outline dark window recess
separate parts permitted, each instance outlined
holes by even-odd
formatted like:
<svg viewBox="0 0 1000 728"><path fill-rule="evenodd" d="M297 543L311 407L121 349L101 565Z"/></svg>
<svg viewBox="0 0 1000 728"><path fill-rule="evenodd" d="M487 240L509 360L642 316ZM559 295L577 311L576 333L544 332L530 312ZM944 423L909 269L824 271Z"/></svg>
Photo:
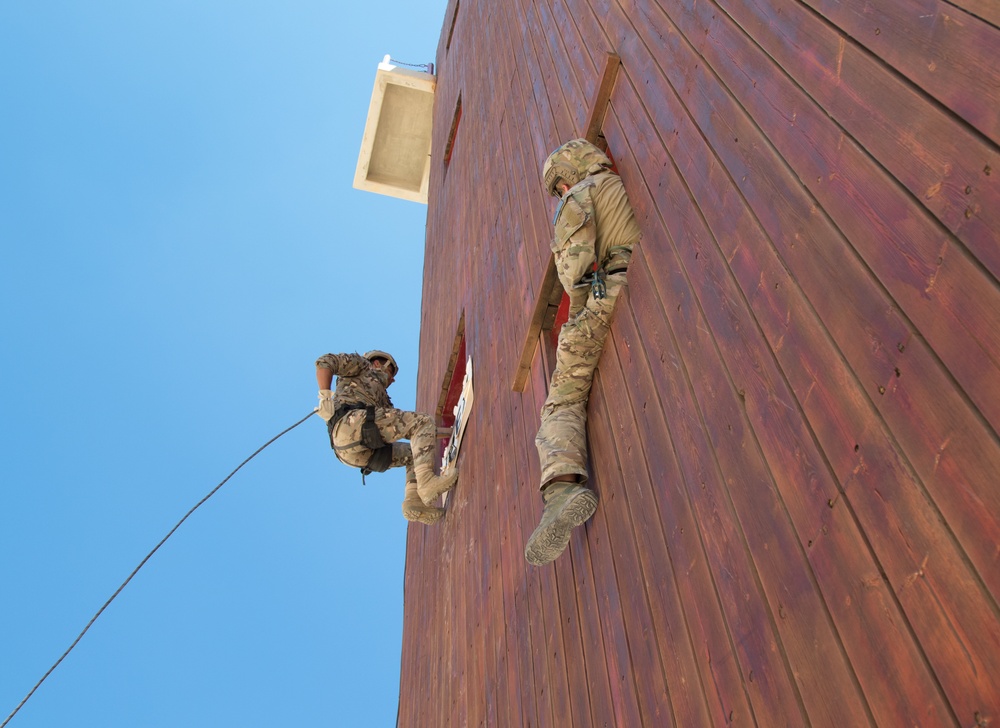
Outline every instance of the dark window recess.
<svg viewBox="0 0 1000 728"><path fill-rule="evenodd" d="M460 3L459 0L456 0L455 9L453 13L452 19L446 43L446 52L449 50L454 32L459 10Z"/></svg>
<svg viewBox="0 0 1000 728"><path fill-rule="evenodd" d="M455 421L455 408L461 398L467 363L466 343L464 334L465 320L463 311L454 339L447 370L444 378L436 412L436 422L438 427L453 428ZM439 442L439 459L443 457L450 440L446 438L441 438Z"/></svg>
<svg viewBox="0 0 1000 728"><path fill-rule="evenodd" d="M438 414L438 420L441 426L452 427L455 421L454 409L461 397L467 362L465 340L463 334L458 347L457 357L451 368L451 376L447 380L447 387L444 393L444 399Z"/></svg>
<svg viewBox="0 0 1000 728"><path fill-rule="evenodd" d="M450 163L452 157L456 136L462 113L462 103L461 94L459 94L451 126L445 148L444 155L444 162L446 169Z"/></svg>
<svg viewBox="0 0 1000 728"><path fill-rule="evenodd" d="M564 291L557 310L551 331L549 333L553 347L557 345L559 333L562 327L568 320L568 312L570 300L568 295Z"/></svg>

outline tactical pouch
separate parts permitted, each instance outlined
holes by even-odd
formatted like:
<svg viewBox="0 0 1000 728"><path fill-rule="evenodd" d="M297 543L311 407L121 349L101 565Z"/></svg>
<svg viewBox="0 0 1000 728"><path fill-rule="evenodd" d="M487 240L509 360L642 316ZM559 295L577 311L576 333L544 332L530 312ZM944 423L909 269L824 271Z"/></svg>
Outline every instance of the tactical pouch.
<svg viewBox="0 0 1000 728"><path fill-rule="evenodd" d="M392 444L386 444L379 448L372 451L372 455L368 463L362 470L362 475L364 476L373 472L385 472L391 466L393 450Z"/></svg>
<svg viewBox="0 0 1000 728"><path fill-rule="evenodd" d="M375 421L375 406L367 406L366 411L365 420L361 428L360 443L367 448L376 451L387 445L382 437Z"/></svg>

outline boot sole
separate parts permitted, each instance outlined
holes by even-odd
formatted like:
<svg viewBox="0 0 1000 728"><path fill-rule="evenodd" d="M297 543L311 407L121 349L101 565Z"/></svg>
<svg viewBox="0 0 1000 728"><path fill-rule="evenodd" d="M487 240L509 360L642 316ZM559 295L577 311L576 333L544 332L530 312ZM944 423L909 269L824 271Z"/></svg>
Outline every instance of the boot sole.
<svg viewBox="0 0 1000 728"><path fill-rule="evenodd" d="M525 549L525 557L529 564L539 566L549 563L562 554L569 542L573 529L587 521L596 510L598 503L597 495L591 491L583 491L577 495L564 506L558 517L543 529L540 525L530 537Z"/></svg>
<svg viewBox="0 0 1000 728"><path fill-rule="evenodd" d="M427 525L431 525L436 523L444 517L445 510L440 508L417 508L407 508L403 510L404 517L407 521L414 522L418 522Z"/></svg>

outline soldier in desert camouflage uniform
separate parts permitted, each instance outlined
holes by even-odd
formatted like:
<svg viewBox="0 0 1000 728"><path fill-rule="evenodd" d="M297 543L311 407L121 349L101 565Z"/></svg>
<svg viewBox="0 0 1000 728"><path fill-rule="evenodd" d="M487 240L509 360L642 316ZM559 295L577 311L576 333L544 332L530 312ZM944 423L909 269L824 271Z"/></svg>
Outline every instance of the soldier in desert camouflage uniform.
<svg viewBox="0 0 1000 728"><path fill-rule="evenodd" d="M543 180L549 193L562 199L554 217L553 251L559 280L570 299L569 318L559 333L555 365L536 440L541 466L541 485L544 508L540 523L527 542L524 555L529 563L540 566L557 558L567 546L572 529L588 520L597 508L597 495L587 487L586 411L595 370L608 334L616 300L626 283L626 269L640 232L620 178L610 170L612 163L604 153L584 139L570 140L550 155L543 167Z"/></svg>
<svg viewBox="0 0 1000 728"><path fill-rule="evenodd" d="M325 354L315 362L320 404L316 413L327 421L331 444L338 459L345 464L362 469L362 473L382 472L391 467L404 467L406 474L405 494L402 509L404 518L431 525L444 516L444 510L433 505L437 498L456 484L458 475L456 468L446 475L435 475L434 466L437 450L437 429L431 417L425 414L400 410L393 407L387 391L399 369L391 355L381 351L370 351L363 356L356 354ZM337 382L333 392L330 387L336 374Z"/></svg>

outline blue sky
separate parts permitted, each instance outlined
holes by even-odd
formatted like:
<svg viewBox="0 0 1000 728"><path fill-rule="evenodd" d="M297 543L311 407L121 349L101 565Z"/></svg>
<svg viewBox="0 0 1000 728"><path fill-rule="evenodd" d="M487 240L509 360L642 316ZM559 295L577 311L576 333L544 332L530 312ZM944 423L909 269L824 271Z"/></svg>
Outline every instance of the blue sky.
<svg viewBox="0 0 1000 728"><path fill-rule="evenodd" d="M414 407L425 206L353 190L351 184L377 64L385 54L414 63L433 61L447 3L290 3L17 1L0 4L0 304L0 596L0 722L9 714L137 564L182 516L258 446L309 412L316 402L313 362L319 353L383 348L393 353L403 368L391 391L397 407ZM66 726L390 726L396 722L402 621L406 522L401 518L402 472L374 475L363 488L359 473L335 462L321 421L314 417L262 452L192 516L149 562L12 721L11 728Z"/></svg>

